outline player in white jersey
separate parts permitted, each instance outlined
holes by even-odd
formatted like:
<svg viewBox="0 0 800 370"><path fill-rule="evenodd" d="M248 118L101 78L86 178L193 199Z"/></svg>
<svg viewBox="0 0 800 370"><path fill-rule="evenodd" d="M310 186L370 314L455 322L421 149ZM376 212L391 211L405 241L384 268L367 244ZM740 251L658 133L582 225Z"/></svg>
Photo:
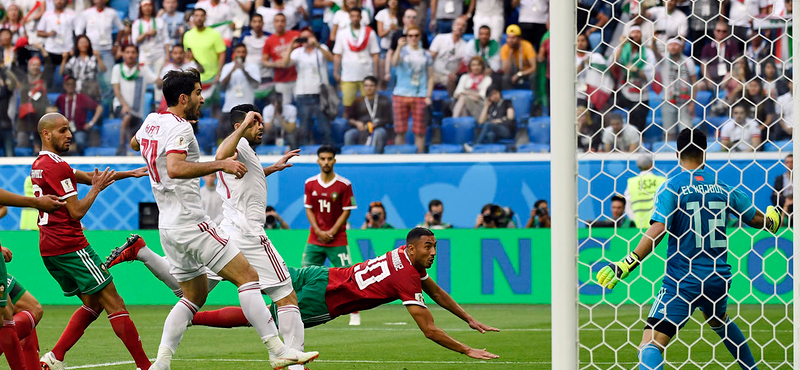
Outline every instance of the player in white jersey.
<svg viewBox="0 0 800 370"><path fill-rule="evenodd" d="M199 192L199 178L219 170L242 178L247 172L247 167L234 156L211 162L199 162L200 150L188 120L197 120L203 102L199 73L195 70L169 72L164 79L163 91L169 108L165 112L149 115L130 143L134 150L141 151L150 173L150 181L159 210L159 224L161 243L171 267L171 272L179 284L184 295L171 311L165 322L157 359L152 368L162 370L170 368L171 359L193 316L205 302L208 293L207 268L239 287L239 298L243 312L267 346L271 366L276 369L295 364L302 364L319 357L317 352L304 353L284 345L278 336L278 331L260 294L259 278L257 273L235 246L231 245L203 210ZM262 121L258 113L249 113L245 119L245 125L252 125L252 121Z"/></svg>

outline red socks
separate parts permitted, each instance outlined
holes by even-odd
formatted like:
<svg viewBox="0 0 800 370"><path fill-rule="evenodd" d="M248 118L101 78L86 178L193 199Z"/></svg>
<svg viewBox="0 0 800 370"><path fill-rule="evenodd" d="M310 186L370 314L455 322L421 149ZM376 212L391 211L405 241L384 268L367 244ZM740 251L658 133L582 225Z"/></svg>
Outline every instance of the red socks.
<svg viewBox="0 0 800 370"><path fill-rule="evenodd" d="M226 328L249 326L249 323L240 307L226 307L218 310L199 312L195 314L192 320L192 325Z"/></svg>
<svg viewBox="0 0 800 370"><path fill-rule="evenodd" d="M22 311L14 315L14 320L16 327L17 336L21 341L28 337L31 333L37 324L34 317L28 310Z"/></svg>
<svg viewBox="0 0 800 370"><path fill-rule="evenodd" d="M35 328L31 332L29 336L21 341L22 350L24 363L28 370L32 370L39 369L41 365L40 364L39 348L38 337Z"/></svg>
<svg viewBox="0 0 800 370"><path fill-rule="evenodd" d="M115 333L122 341L132 356L138 368L147 369L151 366L151 363L143 350L141 340L137 330L127 311L121 311L109 316L109 320Z"/></svg>
<svg viewBox="0 0 800 370"><path fill-rule="evenodd" d="M72 316L67 326L61 335L58 341L52 350L52 351L58 361L63 361L65 354L81 337L88 326L97 319L98 313L84 305L79 308Z"/></svg>
<svg viewBox="0 0 800 370"><path fill-rule="evenodd" d="M13 321L3 321L3 325L0 329L0 348L2 348L11 370L25 370L25 363L24 365L21 346L15 330L15 325Z"/></svg>

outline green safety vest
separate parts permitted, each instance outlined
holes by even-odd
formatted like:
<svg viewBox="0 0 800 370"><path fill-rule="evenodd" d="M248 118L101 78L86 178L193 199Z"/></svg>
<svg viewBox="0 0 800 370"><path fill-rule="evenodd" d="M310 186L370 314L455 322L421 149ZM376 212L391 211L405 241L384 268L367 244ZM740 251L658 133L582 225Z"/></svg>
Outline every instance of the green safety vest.
<svg viewBox="0 0 800 370"><path fill-rule="evenodd" d="M636 176L632 178L628 179L628 192L630 196L631 208L634 214L634 221L638 229L645 229L649 227L652 214L654 209L655 197L656 192L661 185L666 181L665 177L649 173Z"/></svg>
<svg viewBox="0 0 800 370"><path fill-rule="evenodd" d="M20 219L20 230L38 230L38 210L31 208L23 208L21 212ZM32 197L34 196L32 181L29 175L25 180L24 186L24 190L25 196Z"/></svg>

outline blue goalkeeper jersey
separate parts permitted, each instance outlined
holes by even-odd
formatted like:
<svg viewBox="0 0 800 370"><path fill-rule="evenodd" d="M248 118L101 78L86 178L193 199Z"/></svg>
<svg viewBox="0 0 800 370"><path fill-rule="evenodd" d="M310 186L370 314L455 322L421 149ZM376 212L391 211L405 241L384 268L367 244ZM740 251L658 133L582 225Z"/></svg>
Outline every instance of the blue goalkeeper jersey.
<svg viewBox="0 0 800 370"><path fill-rule="evenodd" d="M677 285L684 288L700 286L702 282L718 284L721 279L727 282L731 276L730 266L727 262L727 246L726 221L729 213L748 223L754 216L756 211L752 199L739 190L717 181L714 173L699 169L694 171L684 171L666 181L656 193L655 210L650 222L660 222L665 224L668 235L668 245L666 269L664 284Z"/></svg>

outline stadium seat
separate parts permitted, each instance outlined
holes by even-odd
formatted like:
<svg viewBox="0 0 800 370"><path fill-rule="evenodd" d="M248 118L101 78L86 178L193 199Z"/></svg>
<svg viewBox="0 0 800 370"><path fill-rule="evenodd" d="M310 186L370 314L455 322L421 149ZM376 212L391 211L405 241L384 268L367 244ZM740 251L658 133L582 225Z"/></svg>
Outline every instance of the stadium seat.
<svg viewBox="0 0 800 370"><path fill-rule="evenodd" d="M436 144L434 145L430 145L428 152L430 154L446 154L459 153L463 153L463 145L451 144Z"/></svg>
<svg viewBox="0 0 800 370"><path fill-rule="evenodd" d="M102 124L100 128L101 134L101 146L106 147L119 147L120 129L122 119L105 119Z"/></svg>
<svg viewBox="0 0 800 370"><path fill-rule="evenodd" d="M527 128L530 142L544 144L549 144L550 140L550 130L551 124L549 116L544 116L540 117L532 117L528 119L528 123Z"/></svg>
<svg viewBox="0 0 800 370"><path fill-rule="evenodd" d="M764 150L768 152L778 152L791 153L793 149L793 142L790 140L780 140L778 141L768 141L762 144L764 146Z"/></svg>
<svg viewBox="0 0 800 370"><path fill-rule="evenodd" d="M533 99L533 94L531 90L526 90L523 89L519 90L506 90L502 92L503 98L511 101L514 109L515 115L519 119L524 119L525 117L529 117L531 112Z"/></svg>
<svg viewBox="0 0 800 370"><path fill-rule="evenodd" d="M416 146L411 144L405 144L401 145L388 145L384 147L384 154L416 154L417 150Z"/></svg>
<svg viewBox="0 0 800 370"><path fill-rule="evenodd" d="M154 93L152 92L146 92L145 95L143 110L143 117L148 117L146 116L153 112L153 107Z"/></svg>
<svg viewBox="0 0 800 370"><path fill-rule="evenodd" d="M317 154L317 150L322 146L320 145L304 145L299 147L301 156L302 155L315 155Z"/></svg>
<svg viewBox="0 0 800 370"><path fill-rule="evenodd" d="M707 107L710 108L710 105L713 98L713 93L710 91L700 91L696 93L695 103L696 101L695 112L695 117L705 117L705 110Z"/></svg>
<svg viewBox="0 0 800 370"><path fill-rule="evenodd" d="M661 141L663 142L657 142L653 144L653 149L651 150L655 153L663 153L676 152L677 150L677 142L675 141L669 141L665 142Z"/></svg>
<svg viewBox="0 0 800 370"><path fill-rule="evenodd" d="M255 148L255 152L259 155L282 155L290 149L286 146L268 145L260 145Z"/></svg>
<svg viewBox="0 0 800 370"><path fill-rule="evenodd" d="M218 120L213 118L202 118L198 119L196 136L200 148L205 150L217 144L216 131L218 124Z"/></svg>
<svg viewBox="0 0 800 370"><path fill-rule="evenodd" d="M517 152L522 153L550 153L550 144L528 143L529 144L524 144L517 147Z"/></svg>
<svg viewBox="0 0 800 370"><path fill-rule="evenodd" d="M375 150L374 146L368 145L349 145L341 147L341 154L375 154Z"/></svg>
<svg viewBox="0 0 800 370"><path fill-rule="evenodd" d="M15 147L14 150L14 156L19 157L28 157L33 156L33 149L30 147Z"/></svg>
<svg viewBox="0 0 800 370"><path fill-rule="evenodd" d="M47 97L50 104L50 105L54 106L56 105L56 101L58 97L61 94L57 93L51 92L49 93L47 93Z"/></svg>
<svg viewBox="0 0 800 370"><path fill-rule="evenodd" d="M89 147L84 150L84 156L115 156L117 148L115 147Z"/></svg>
<svg viewBox="0 0 800 370"><path fill-rule="evenodd" d="M500 144L481 144L473 147L472 153L502 153L506 152L506 145Z"/></svg>
<svg viewBox="0 0 800 370"><path fill-rule="evenodd" d="M345 132L349 129L348 120L344 118L337 118L331 122L331 133L334 143L340 146L344 144L344 136Z"/></svg>
<svg viewBox="0 0 800 370"><path fill-rule="evenodd" d="M434 102L447 102L451 101L451 98L446 90L434 90L431 95L431 100Z"/></svg>
<svg viewBox="0 0 800 370"><path fill-rule="evenodd" d="M475 119L472 117L459 117L457 118L449 117L442 120L442 143L449 144L456 144L471 143L474 137Z"/></svg>
<svg viewBox="0 0 800 370"><path fill-rule="evenodd" d="M602 33L600 32L594 32L589 35L588 40L593 51L594 50L599 46L602 40Z"/></svg>

